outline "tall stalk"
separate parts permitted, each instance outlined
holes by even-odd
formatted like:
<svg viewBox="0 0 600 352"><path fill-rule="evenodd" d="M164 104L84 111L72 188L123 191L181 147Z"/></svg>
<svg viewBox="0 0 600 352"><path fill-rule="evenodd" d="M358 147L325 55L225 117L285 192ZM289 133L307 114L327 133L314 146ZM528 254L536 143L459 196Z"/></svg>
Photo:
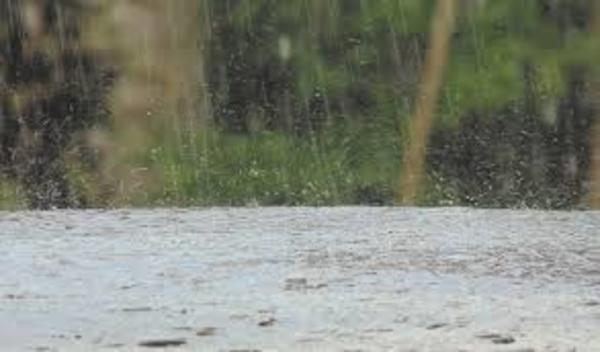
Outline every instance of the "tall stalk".
<svg viewBox="0 0 600 352"><path fill-rule="evenodd" d="M397 202L403 204L414 204L423 183L426 151L434 113L436 108L440 90L442 84L449 53L451 38L455 23L455 16L456 0L438 0L436 6L429 38L429 47L427 51L423 68L421 85L415 106L414 115L409 125L408 143L404 152L403 171L396 197Z"/></svg>

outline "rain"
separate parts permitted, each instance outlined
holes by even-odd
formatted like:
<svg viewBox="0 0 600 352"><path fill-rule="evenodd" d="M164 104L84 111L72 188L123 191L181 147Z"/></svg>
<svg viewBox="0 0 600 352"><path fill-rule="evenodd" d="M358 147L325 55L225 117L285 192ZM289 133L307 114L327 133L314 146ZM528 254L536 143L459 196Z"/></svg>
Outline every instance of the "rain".
<svg viewBox="0 0 600 352"><path fill-rule="evenodd" d="M521 351L592 351L600 348L600 283L600 147L600 6L591 0L370 0L185 0L1 0L0 9L0 350L76 351L87 350L329 350L494 351L505 347Z"/></svg>

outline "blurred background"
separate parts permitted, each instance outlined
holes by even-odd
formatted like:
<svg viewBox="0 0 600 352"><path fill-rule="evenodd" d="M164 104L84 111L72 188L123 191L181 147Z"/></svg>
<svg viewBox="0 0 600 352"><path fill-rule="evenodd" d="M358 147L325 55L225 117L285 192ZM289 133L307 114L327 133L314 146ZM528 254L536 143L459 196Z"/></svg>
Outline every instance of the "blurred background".
<svg viewBox="0 0 600 352"><path fill-rule="evenodd" d="M593 0L286 0L116 0L1 0L0 5L0 209L76 207L251 205L328 205L349 204L559 208L600 208L600 4Z"/></svg>

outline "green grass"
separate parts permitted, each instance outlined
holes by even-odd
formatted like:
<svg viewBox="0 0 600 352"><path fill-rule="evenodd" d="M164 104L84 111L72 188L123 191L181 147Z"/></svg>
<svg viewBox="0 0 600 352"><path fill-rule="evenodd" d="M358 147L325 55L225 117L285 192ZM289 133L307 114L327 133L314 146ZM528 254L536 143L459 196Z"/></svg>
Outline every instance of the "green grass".
<svg viewBox="0 0 600 352"><path fill-rule="evenodd" d="M0 210L14 210L21 209L25 208L26 203L20 187L15 183L0 177Z"/></svg>
<svg viewBox="0 0 600 352"><path fill-rule="evenodd" d="M399 139L393 129L383 134L380 129L371 127L364 128L347 126L306 137L293 137L280 133L266 132L249 135L234 135L214 130L201 132L169 140L165 138L138 158L136 163L153 171L162 184L159 190L138 195L137 203L144 205L290 205L326 205L372 203L391 203L401 158L398 145Z"/></svg>
<svg viewBox="0 0 600 352"><path fill-rule="evenodd" d="M392 205L398 184L402 158L402 123L390 117L376 117L359 122L335 121L335 127L325 127L322 131L301 136L294 136L280 132L257 132L249 134L231 134L213 127L191 131L176 130L166 126L151 135L150 141L142 151L130 152L117 162L128 170L144 170L145 179L129 181L120 192L121 181L109 185L101 175L102 170L90 168L80 161L80 156L65 157L70 184L79 205L84 207L163 206L192 206L301 205L313 206L367 204ZM22 193L15 183L0 179L0 209L17 209L27 207ZM431 186L437 184L429 180L423 191L422 204L433 205L446 198L448 192Z"/></svg>
<svg viewBox="0 0 600 352"><path fill-rule="evenodd" d="M75 158L65 159L72 189L83 207L130 206L183 206L307 205L312 206L362 204L393 204L400 173L402 154L402 130L393 119L375 118L361 123L336 122L335 128L329 127L320 132L297 137L279 132L259 132L251 134L231 134L212 128L195 131L175 131L165 128L153 135L149 146L141 152L127 154L126 159L118 161L133 170L145 170L151 175L149 183L136 183L135 187L129 188L125 198L113 199L115 192L106 192L97 170L89 169ZM0 179L0 209L23 209L26 204L22 193L15 183ZM440 183L429 180L423 191L422 204L435 205L448 198L448 191L431 186Z"/></svg>

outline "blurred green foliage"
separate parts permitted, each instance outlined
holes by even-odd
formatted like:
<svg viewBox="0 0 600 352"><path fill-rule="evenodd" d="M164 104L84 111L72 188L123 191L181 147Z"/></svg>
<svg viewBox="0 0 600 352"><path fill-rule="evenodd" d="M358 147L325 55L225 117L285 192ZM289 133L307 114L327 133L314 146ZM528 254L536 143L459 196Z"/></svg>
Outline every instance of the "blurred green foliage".
<svg viewBox="0 0 600 352"><path fill-rule="evenodd" d="M182 142L159 144L144 155L142 164L159 173L163 187L155 192L142 192L136 204L173 205L325 205L361 203L381 204L389 203L391 199L395 163L389 163L398 152L385 153L386 149L397 144L397 140L390 139L384 142L379 135L357 135L357 131L349 127L345 130L337 129L324 132L318 137L307 138L291 137L275 132L259 132L251 136L237 135L214 131L194 135ZM385 148L371 148L378 143L385 144Z"/></svg>
<svg viewBox="0 0 600 352"><path fill-rule="evenodd" d="M392 191L397 185L406 124L419 83L421 66L425 55L434 1L408 0L401 1L317 0L280 1L261 0L249 2L227 1L208 1L214 23L208 72L216 72L212 79L213 87L220 87L213 96L217 133L223 141L220 153L213 153L208 170L218 170L231 159L245 171L245 157L255 162L262 154L273 163L258 162L265 178L283 182L260 182L231 170L220 173L217 193L225 196L216 203L254 199L263 204L312 204L321 202L325 193L328 204L366 202L390 203ZM437 135L446 134L460 139L477 141L477 129L493 131L480 136L486 140L450 150L447 165L443 163L445 146L432 140L429 183L422 200L426 204L462 204L498 206L522 205L548 207L568 207L579 203L589 156L587 146L590 117L589 98L577 96L592 94L571 83L583 76L594 76L600 52L591 29L592 2L583 0L493 1L461 0L457 28L453 36L450 61L437 117ZM321 184L323 189L309 198L298 197L300 188L285 183L296 185ZM464 116L490 121L478 128L462 124ZM275 202L264 196L271 188L284 195ZM436 138L448 145L462 145L459 140ZM576 171L568 171L567 159L575 159ZM284 144L268 146L268 138L277 138ZM494 128L509 136L494 136ZM277 177L279 172L290 172L290 177ZM304 176L295 169L313 170ZM286 155L275 162L271 154ZM312 158L298 158L295 154L310 154ZM192 194L195 186L181 193ZM210 194L211 190L204 190L197 195ZM478 190L476 197L468 190Z"/></svg>
<svg viewBox="0 0 600 352"><path fill-rule="evenodd" d="M151 147L122 161L156 174L157 188L140 190L130 201L139 205L160 204L171 205L310 204L314 205L352 203L390 204L400 174L403 146L424 59L435 0L202 0L202 17L209 23L203 53L212 110L210 122L197 131L170 131L167 125L151 138ZM593 108L589 84L598 73L599 46L592 30L594 0L461 0L445 81L428 157L429 182L422 197L423 204L461 204L487 206L513 206L570 207L578 204L585 189L585 177L589 162L589 133ZM93 171L71 162L68 168L70 181L87 199L87 205L110 204L97 188ZM198 22L198 31L206 31L205 23ZM560 184L561 193L552 194Z"/></svg>

